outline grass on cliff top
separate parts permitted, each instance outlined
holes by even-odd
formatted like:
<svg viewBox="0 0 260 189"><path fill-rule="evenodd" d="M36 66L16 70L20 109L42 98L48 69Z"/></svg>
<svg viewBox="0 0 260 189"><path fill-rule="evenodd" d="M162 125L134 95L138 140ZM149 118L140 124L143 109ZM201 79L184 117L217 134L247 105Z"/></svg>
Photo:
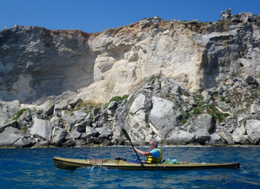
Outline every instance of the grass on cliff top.
<svg viewBox="0 0 260 189"><path fill-rule="evenodd" d="M120 102L118 101L122 101L128 98L129 96L130 95L125 95L121 97L120 96L116 96L111 98L110 101L105 104L104 105L105 108L107 108L109 104L113 101Z"/></svg>
<svg viewBox="0 0 260 189"><path fill-rule="evenodd" d="M99 104L93 101L84 101L80 102L78 105L77 103L77 108L72 111L76 111L81 109L84 108L85 113L90 113L92 109L99 107Z"/></svg>

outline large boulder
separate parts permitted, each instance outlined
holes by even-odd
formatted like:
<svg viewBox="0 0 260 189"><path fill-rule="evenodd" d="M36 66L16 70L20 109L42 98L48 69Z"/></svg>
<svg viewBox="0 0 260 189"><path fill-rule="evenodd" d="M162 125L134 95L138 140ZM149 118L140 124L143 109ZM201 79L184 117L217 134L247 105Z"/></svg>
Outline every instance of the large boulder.
<svg viewBox="0 0 260 189"><path fill-rule="evenodd" d="M120 126L113 126L113 130L112 128L113 134L112 139L115 144L119 143L117 142L120 141L120 144L122 140L123 142L123 136L124 136L122 132L122 130Z"/></svg>
<svg viewBox="0 0 260 189"><path fill-rule="evenodd" d="M250 142L249 143L249 139L248 135L232 135L233 139L234 142L238 144L249 144Z"/></svg>
<svg viewBox="0 0 260 189"><path fill-rule="evenodd" d="M103 128L96 128L96 130L100 135L99 134L100 137L107 138L112 135L112 133L111 129L110 129L106 127L101 127Z"/></svg>
<svg viewBox="0 0 260 189"><path fill-rule="evenodd" d="M60 119L61 118L55 116L51 118L50 121L51 122L55 125L59 125Z"/></svg>
<svg viewBox="0 0 260 189"><path fill-rule="evenodd" d="M208 132L212 131L215 127L215 121L212 115L208 114L202 114L198 116L195 120L195 124L196 128L200 129L204 129L208 131Z"/></svg>
<svg viewBox="0 0 260 189"><path fill-rule="evenodd" d="M240 144L248 144L249 142L248 135L246 135L246 130L244 126L244 124L243 124L239 127L238 127L233 131L232 136L234 142Z"/></svg>
<svg viewBox="0 0 260 189"><path fill-rule="evenodd" d="M134 101L133 102L130 108L130 110L127 119L130 126L130 128L137 129L141 128L145 128L147 125L146 117L146 113L149 108L151 105L151 103L148 97L147 97L143 94L138 94Z"/></svg>
<svg viewBox="0 0 260 189"><path fill-rule="evenodd" d="M84 120L87 114L83 113L85 114L80 113L76 111L77 112L62 111L61 113L62 119L61 117L61 121L65 128L68 132L72 131L72 127L78 122L80 122Z"/></svg>
<svg viewBox="0 0 260 189"><path fill-rule="evenodd" d="M97 136L98 132L93 128L89 126L86 126L86 137L88 138Z"/></svg>
<svg viewBox="0 0 260 189"><path fill-rule="evenodd" d="M75 130L71 132L71 134L72 138L77 139L79 139L80 138L82 134L79 132Z"/></svg>
<svg viewBox="0 0 260 189"><path fill-rule="evenodd" d="M13 120L5 124L0 126L0 133L2 133L6 128L11 127L18 128L19 126L17 121L15 120Z"/></svg>
<svg viewBox="0 0 260 189"><path fill-rule="evenodd" d="M28 134L16 128L12 127L7 127L0 135L0 147L30 147L34 145L35 141L35 139Z"/></svg>
<svg viewBox="0 0 260 189"><path fill-rule="evenodd" d="M43 112L43 114L45 114L49 116L49 115L53 115L54 109L54 104L53 104L49 101L46 102L40 106L40 107Z"/></svg>
<svg viewBox="0 0 260 189"><path fill-rule="evenodd" d="M174 102L158 97L154 96L152 97L153 107L151 110L150 115L149 117L151 126L154 128L154 132L163 140L164 140L166 135L174 128L179 126L183 117L182 114L177 108Z"/></svg>
<svg viewBox="0 0 260 189"><path fill-rule="evenodd" d="M40 137L46 140L50 140L52 135L52 129L55 125L51 122L47 120L38 119L37 116L34 121L34 123L32 127L30 129L31 134L32 134L36 137Z"/></svg>
<svg viewBox="0 0 260 189"><path fill-rule="evenodd" d="M260 121L258 120L247 120L246 123L246 131L250 141L251 141L251 143L255 144L259 144L260 142Z"/></svg>
<svg viewBox="0 0 260 189"><path fill-rule="evenodd" d="M214 133L210 135L210 139L208 143L208 144L213 145L221 145L225 144L224 140L216 133Z"/></svg>
<svg viewBox="0 0 260 189"><path fill-rule="evenodd" d="M86 126L91 125L90 122L91 124L91 120L87 119L85 120L75 124L72 128L72 131L77 130L75 131L81 132L85 132L86 130Z"/></svg>
<svg viewBox="0 0 260 189"><path fill-rule="evenodd" d="M68 106L67 101L64 100L58 104L57 103L54 107L54 115L58 116L59 118L61 115L62 110L67 110L68 108Z"/></svg>
<svg viewBox="0 0 260 189"><path fill-rule="evenodd" d="M53 128L52 135L52 144L56 146L61 146L67 134L67 131L64 129L57 126Z"/></svg>
<svg viewBox="0 0 260 189"><path fill-rule="evenodd" d="M218 135L223 139L226 144L228 144L233 145L234 143L232 135L228 132L224 130L218 133Z"/></svg>
<svg viewBox="0 0 260 189"><path fill-rule="evenodd" d="M243 124L239 127L235 128L235 129L232 134L235 135L245 135L246 134L246 130Z"/></svg>
<svg viewBox="0 0 260 189"><path fill-rule="evenodd" d="M166 139L164 143L168 145L185 145L193 142L195 138L195 135L191 133L185 131L182 131L178 132L173 132L170 137Z"/></svg>
<svg viewBox="0 0 260 189"><path fill-rule="evenodd" d="M206 142L210 140L210 136L208 130L206 129L198 129L196 132L196 137L195 137L197 142L202 144L206 144Z"/></svg>
<svg viewBox="0 0 260 189"><path fill-rule="evenodd" d="M180 133L178 135L179 140L179 144L184 145L188 144L193 142L195 138L195 135L192 133L191 133L184 131L180 131Z"/></svg>
<svg viewBox="0 0 260 189"><path fill-rule="evenodd" d="M179 143L178 132L173 132L170 136L169 138L168 136L168 138L164 140L164 144L169 145L169 144L174 145L178 145Z"/></svg>

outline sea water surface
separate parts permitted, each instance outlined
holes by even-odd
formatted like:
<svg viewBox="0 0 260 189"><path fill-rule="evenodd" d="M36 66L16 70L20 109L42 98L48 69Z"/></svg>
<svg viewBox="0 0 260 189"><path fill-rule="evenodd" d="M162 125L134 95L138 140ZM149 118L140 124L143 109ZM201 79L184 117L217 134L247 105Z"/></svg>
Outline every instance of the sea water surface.
<svg viewBox="0 0 260 189"><path fill-rule="evenodd" d="M260 188L260 147L163 147L163 159L177 159L180 161L213 163L240 162L242 168L238 169L219 169L174 171L141 171L119 170L112 170L98 167L82 168L73 171L57 169L53 164L52 159L55 156L70 158L102 158L113 159L119 157L136 160L136 156L131 147L89 147L87 148L59 148L37 149L0 149L0 188L37 188L41 189L46 188L208 188ZM139 148L143 150L149 150L149 148L143 147Z"/></svg>

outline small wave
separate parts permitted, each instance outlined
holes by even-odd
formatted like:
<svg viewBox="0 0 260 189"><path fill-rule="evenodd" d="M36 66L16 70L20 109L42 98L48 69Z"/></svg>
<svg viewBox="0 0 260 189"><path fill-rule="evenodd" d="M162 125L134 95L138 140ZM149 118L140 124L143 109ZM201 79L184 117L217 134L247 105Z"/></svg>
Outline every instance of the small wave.
<svg viewBox="0 0 260 189"><path fill-rule="evenodd" d="M94 165L90 168L91 173L92 172L96 170L99 171L106 171L109 169L107 167L100 165L96 164Z"/></svg>
<svg viewBox="0 0 260 189"><path fill-rule="evenodd" d="M206 148L211 147L213 146L209 146L195 145L175 145L173 146L169 145L165 145L167 146L163 146L163 148L177 148L181 147L184 148L182 147L191 148L197 147L195 148L200 147L204 148L208 147Z"/></svg>

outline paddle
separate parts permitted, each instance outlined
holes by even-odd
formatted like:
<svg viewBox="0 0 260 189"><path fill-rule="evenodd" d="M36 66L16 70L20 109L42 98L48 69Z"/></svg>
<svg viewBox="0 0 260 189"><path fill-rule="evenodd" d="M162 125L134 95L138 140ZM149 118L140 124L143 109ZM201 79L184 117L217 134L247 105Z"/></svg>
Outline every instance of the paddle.
<svg viewBox="0 0 260 189"><path fill-rule="evenodd" d="M143 166L143 164L138 154L134 148L133 147L134 147L128 134L126 130L122 128L122 131L125 136L129 141L136 154L142 166Z"/></svg>

